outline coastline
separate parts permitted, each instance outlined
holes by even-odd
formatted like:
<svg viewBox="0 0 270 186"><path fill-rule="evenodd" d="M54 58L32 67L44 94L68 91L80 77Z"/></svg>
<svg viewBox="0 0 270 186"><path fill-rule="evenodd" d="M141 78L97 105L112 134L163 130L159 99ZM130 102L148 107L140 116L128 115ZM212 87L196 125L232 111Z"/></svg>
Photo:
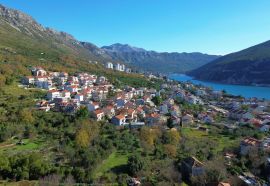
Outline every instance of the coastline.
<svg viewBox="0 0 270 186"><path fill-rule="evenodd" d="M261 86L247 85L227 84L223 83L208 81L198 80L191 76L184 74L183 74L172 73L168 75L168 78L174 80L184 82L190 82L196 85L202 85L206 87L210 87L214 90L220 91L225 90L230 94L235 96L239 96L240 95L246 98L253 98L270 100L270 86Z"/></svg>

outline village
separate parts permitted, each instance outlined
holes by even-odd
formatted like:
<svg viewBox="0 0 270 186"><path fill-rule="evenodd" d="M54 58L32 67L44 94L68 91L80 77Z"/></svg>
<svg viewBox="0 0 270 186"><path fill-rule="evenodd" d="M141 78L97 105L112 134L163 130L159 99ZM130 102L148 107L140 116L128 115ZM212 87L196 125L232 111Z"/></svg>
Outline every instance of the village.
<svg viewBox="0 0 270 186"><path fill-rule="evenodd" d="M159 90L143 87L138 88L127 86L121 89L115 86L105 77L87 73L78 73L71 75L64 72L50 72L46 71L41 67L31 67L32 76L22 77L22 83L25 88L36 88L46 90L46 99L40 100L36 103L36 109L46 112L50 111L61 112L68 114L74 114L81 108L87 109L92 119L96 121L107 121L119 128L127 127L133 129L140 128L144 126L153 127L157 126L162 127L166 130L174 128L188 127L208 133L208 125L221 125L230 130L247 125L264 134L269 133L270 123L269 101L254 98L246 99L239 96L233 96L229 95L224 91L215 91L208 87L201 86L190 83L179 83L165 78ZM261 139L257 139L253 136L249 136L242 139L239 145L240 155L245 155L255 148L262 150L269 151L270 147L270 140L267 136ZM203 171L203 163L198 160L194 157L190 157L182 166L188 167L189 174L196 175ZM258 185L255 176L250 173L244 173L238 176L246 185ZM115 70L130 72L125 70L125 67L118 64ZM236 156L233 154L226 154L225 157L229 159ZM150 79L153 78L161 78L151 74L146 76ZM108 63L107 68L115 68L112 64Z"/></svg>

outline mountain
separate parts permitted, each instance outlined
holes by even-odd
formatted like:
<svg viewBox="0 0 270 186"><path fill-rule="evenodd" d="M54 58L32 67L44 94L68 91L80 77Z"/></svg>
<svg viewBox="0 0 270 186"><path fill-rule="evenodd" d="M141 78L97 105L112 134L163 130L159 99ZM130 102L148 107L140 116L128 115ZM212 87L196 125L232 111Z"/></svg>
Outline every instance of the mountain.
<svg viewBox="0 0 270 186"><path fill-rule="evenodd" d="M193 76L198 79L210 81L213 81L230 84L238 84L249 85L253 84L270 85L270 74L269 76L270 68L270 41L268 41L257 45L238 52L229 54L217 59L214 61L199 68L188 73L188 74Z"/></svg>
<svg viewBox="0 0 270 186"><path fill-rule="evenodd" d="M8 8L0 5L0 60L2 59L10 61L18 61L18 58L25 63L24 66L35 65L41 65L47 62L46 66L53 68L61 66L77 69L78 67L85 68L86 63L97 61L101 64L110 61L114 63L116 62L125 63L138 69L155 72L185 72L199 67L217 58L218 56L196 53L160 53L153 51L148 51L144 49L121 44L118 43L113 45L100 48L93 44L88 42L82 42L77 40L71 35L65 32L55 30L51 28L44 27L30 16L20 11ZM92 66L86 68L97 68Z"/></svg>
<svg viewBox="0 0 270 186"><path fill-rule="evenodd" d="M199 53L180 53L172 52L174 53L163 52L161 53L153 51L148 51L144 49L130 46L131 45L117 43L109 46L103 46L102 48L113 60L117 60L125 62L125 63L138 68L141 69L154 72L158 72L169 73L169 72L182 73L199 67L205 64L218 58L219 56L214 55L210 55Z"/></svg>
<svg viewBox="0 0 270 186"><path fill-rule="evenodd" d="M32 59L39 60L41 56L40 57L40 53L45 53L46 55L42 57L47 61L46 56L55 56L54 60L58 60L64 56L68 56L77 59L88 61L95 60L103 62L107 61L106 57L111 58L104 53L104 57L102 53L103 51L94 45L95 44L81 42L77 40L71 35L64 32L60 32L50 28L45 28L40 24L35 21L32 17L20 11L8 8L0 5L0 51L6 50L8 49L24 56L28 56ZM90 48L94 48L96 50L90 50Z"/></svg>
<svg viewBox="0 0 270 186"><path fill-rule="evenodd" d="M64 71L70 73L74 73L80 71L93 73L106 76L110 79L112 83L119 85L141 86L152 87L156 85L138 74L128 74L109 70L104 68L102 64L109 61L114 62L110 56L105 53L103 49L101 49L93 44L88 42L81 42L77 40L71 35L67 33L44 27L36 21L30 16L20 11L5 7L0 4L0 90L5 85L10 84L15 81L19 80L21 76L30 75L29 67L34 66L41 66L50 71Z"/></svg>

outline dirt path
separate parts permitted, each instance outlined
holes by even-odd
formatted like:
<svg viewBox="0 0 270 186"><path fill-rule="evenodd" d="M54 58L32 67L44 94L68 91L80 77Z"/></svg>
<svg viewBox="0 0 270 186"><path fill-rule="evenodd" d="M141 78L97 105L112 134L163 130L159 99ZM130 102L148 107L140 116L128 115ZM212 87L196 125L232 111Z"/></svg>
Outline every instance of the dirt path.
<svg viewBox="0 0 270 186"><path fill-rule="evenodd" d="M3 148L15 146L17 144L9 144L1 146L0 147L1 148Z"/></svg>

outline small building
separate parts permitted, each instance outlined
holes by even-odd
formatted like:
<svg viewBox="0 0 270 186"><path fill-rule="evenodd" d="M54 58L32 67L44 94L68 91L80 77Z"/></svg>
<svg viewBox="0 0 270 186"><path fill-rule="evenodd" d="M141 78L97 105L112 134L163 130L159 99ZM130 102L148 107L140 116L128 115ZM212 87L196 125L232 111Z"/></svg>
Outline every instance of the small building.
<svg viewBox="0 0 270 186"><path fill-rule="evenodd" d="M102 110L98 109L99 110L95 110L93 113L94 118L98 121L101 121L102 120L104 116L104 112Z"/></svg>
<svg viewBox="0 0 270 186"><path fill-rule="evenodd" d="M95 110L99 109L99 103L97 102L91 102L86 105L89 112L91 112Z"/></svg>
<svg viewBox="0 0 270 186"><path fill-rule="evenodd" d="M187 176L185 177L190 178L192 176L199 176L203 174L204 174L205 170L204 168L204 164L194 157L189 157L185 159L181 162L181 169L182 175Z"/></svg>
<svg viewBox="0 0 270 186"><path fill-rule="evenodd" d="M111 120L112 123L118 126L121 126L126 124L126 117L124 115L120 114L121 115L114 116Z"/></svg>
<svg viewBox="0 0 270 186"><path fill-rule="evenodd" d="M22 78L22 83L26 85L33 85L35 82L35 78L32 76L27 76Z"/></svg>
<svg viewBox="0 0 270 186"><path fill-rule="evenodd" d="M50 90L49 92L48 90L47 97L49 100L54 100L52 99L57 98L61 97L60 94L61 93L57 90Z"/></svg>
<svg viewBox="0 0 270 186"><path fill-rule="evenodd" d="M111 69L113 69L113 63L109 62L106 63L106 68Z"/></svg>
<svg viewBox="0 0 270 186"><path fill-rule="evenodd" d="M75 99L79 100L80 102L83 101L84 101L84 97L83 94L76 94L75 97Z"/></svg>
<svg viewBox="0 0 270 186"><path fill-rule="evenodd" d="M193 124L194 120L194 117L193 116L189 114L185 114L182 118L182 122L181 120L182 126L186 126L192 124Z"/></svg>
<svg viewBox="0 0 270 186"><path fill-rule="evenodd" d="M259 148L261 145L261 141L251 137L249 137L245 138L245 139L241 141L240 148L240 153L241 155L245 155L249 153L249 151L253 148Z"/></svg>

